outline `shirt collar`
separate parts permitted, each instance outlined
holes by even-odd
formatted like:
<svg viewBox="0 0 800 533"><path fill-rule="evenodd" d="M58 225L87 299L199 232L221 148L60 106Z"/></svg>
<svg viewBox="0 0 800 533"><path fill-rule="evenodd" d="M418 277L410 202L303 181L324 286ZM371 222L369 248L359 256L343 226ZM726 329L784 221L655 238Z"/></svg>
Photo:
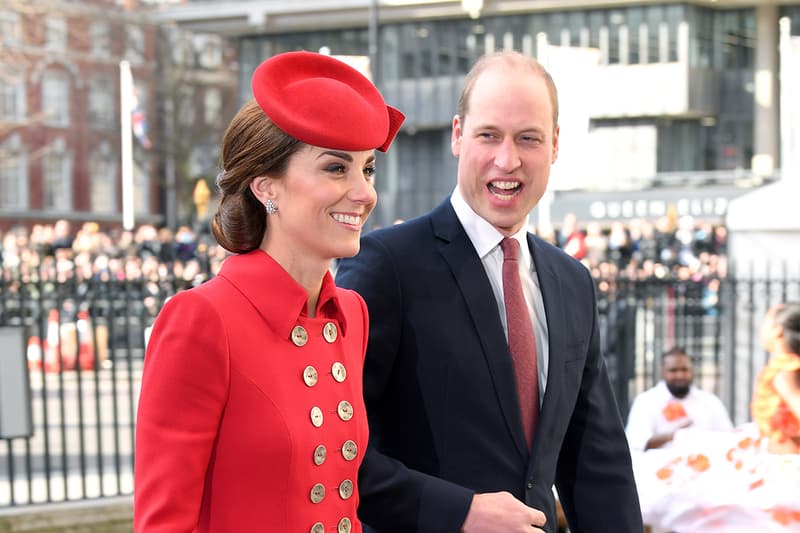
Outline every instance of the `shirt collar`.
<svg viewBox="0 0 800 533"><path fill-rule="evenodd" d="M497 229L473 210L462 196L460 189L457 184L450 198L453 209L479 256L482 260L496 249L504 237ZM525 224L519 231L511 236L520 243L520 257L523 267L528 270L535 271L527 238L527 228Z"/></svg>
<svg viewBox="0 0 800 533"><path fill-rule="evenodd" d="M230 256L225 261L219 275L237 288L252 304L273 330L283 337L289 338L292 329L298 322L300 318L308 316L307 307L308 293L283 267L264 251L259 249L248 253ZM332 276L328 270L323 279L318 303L316 316L338 320L342 334L346 334L346 319L337 295L337 290Z"/></svg>

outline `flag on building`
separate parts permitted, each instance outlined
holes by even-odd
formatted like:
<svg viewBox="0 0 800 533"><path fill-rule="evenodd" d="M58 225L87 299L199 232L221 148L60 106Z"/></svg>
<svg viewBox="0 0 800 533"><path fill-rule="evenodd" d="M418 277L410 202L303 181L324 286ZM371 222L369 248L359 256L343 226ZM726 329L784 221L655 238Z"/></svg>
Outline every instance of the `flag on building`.
<svg viewBox="0 0 800 533"><path fill-rule="evenodd" d="M138 92L134 82L132 80L131 85L132 100L131 101L131 123L133 133L143 148L148 149L152 147L152 143L148 136L148 125L144 110L140 104L138 96Z"/></svg>

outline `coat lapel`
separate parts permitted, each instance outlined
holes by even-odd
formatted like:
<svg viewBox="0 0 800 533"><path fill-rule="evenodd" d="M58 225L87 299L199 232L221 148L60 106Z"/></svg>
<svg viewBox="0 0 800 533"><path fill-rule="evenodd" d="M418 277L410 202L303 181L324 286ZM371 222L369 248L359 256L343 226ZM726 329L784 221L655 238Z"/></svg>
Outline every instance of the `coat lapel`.
<svg viewBox="0 0 800 533"><path fill-rule="evenodd" d="M540 433L548 431L548 427L562 422L564 414L559 412L559 397L563 389L564 369L562 356L565 352L565 346L566 340L564 331L565 321L565 310L561 290L561 286L558 275L548 257L550 252L543 243L529 234L528 242L536 268L540 288L545 309L548 334L549 357L547 383L536 430L537 437L534 438L532 459L537 456L537 449L544 439L537 438Z"/></svg>
<svg viewBox="0 0 800 533"><path fill-rule="evenodd" d="M449 266L463 296L472 319L474 328L480 339L482 351L490 371L496 393L509 431L522 457L528 457L527 446L523 432L516 391L512 362L492 290L483 265L454 211L448 198L431 212L433 230L440 243L440 253Z"/></svg>

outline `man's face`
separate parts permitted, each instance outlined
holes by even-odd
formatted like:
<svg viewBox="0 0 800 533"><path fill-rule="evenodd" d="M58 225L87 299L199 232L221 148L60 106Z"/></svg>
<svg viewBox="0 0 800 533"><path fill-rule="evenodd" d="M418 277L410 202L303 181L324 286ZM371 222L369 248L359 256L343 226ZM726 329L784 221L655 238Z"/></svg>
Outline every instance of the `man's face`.
<svg viewBox="0 0 800 533"><path fill-rule="evenodd" d="M684 398L688 393L693 380L692 365L691 360L687 355L677 354L668 356L663 360L662 367L662 375L665 381L667 387L671 394L677 398Z"/></svg>
<svg viewBox="0 0 800 533"><path fill-rule="evenodd" d="M529 70L498 64L487 69L476 80L469 98L468 110L465 117L456 116L453 121L451 144L452 153L458 158L458 186L467 204L480 216L505 235L512 235L524 226L530 213L545 192L552 164L557 157L558 131L553 123L553 107L546 83L542 76Z"/></svg>

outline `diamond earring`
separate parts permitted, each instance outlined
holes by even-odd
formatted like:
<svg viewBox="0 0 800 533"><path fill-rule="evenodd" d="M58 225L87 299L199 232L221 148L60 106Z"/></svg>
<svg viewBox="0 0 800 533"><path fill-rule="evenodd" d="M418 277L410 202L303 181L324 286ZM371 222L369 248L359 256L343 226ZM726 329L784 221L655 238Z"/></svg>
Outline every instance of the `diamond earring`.
<svg viewBox="0 0 800 533"><path fill-rule="evenodd" d="M271 215L277 213L278 209L276 205L273 203L271 199L267 199L265 203L266 214Z"/></svg>

